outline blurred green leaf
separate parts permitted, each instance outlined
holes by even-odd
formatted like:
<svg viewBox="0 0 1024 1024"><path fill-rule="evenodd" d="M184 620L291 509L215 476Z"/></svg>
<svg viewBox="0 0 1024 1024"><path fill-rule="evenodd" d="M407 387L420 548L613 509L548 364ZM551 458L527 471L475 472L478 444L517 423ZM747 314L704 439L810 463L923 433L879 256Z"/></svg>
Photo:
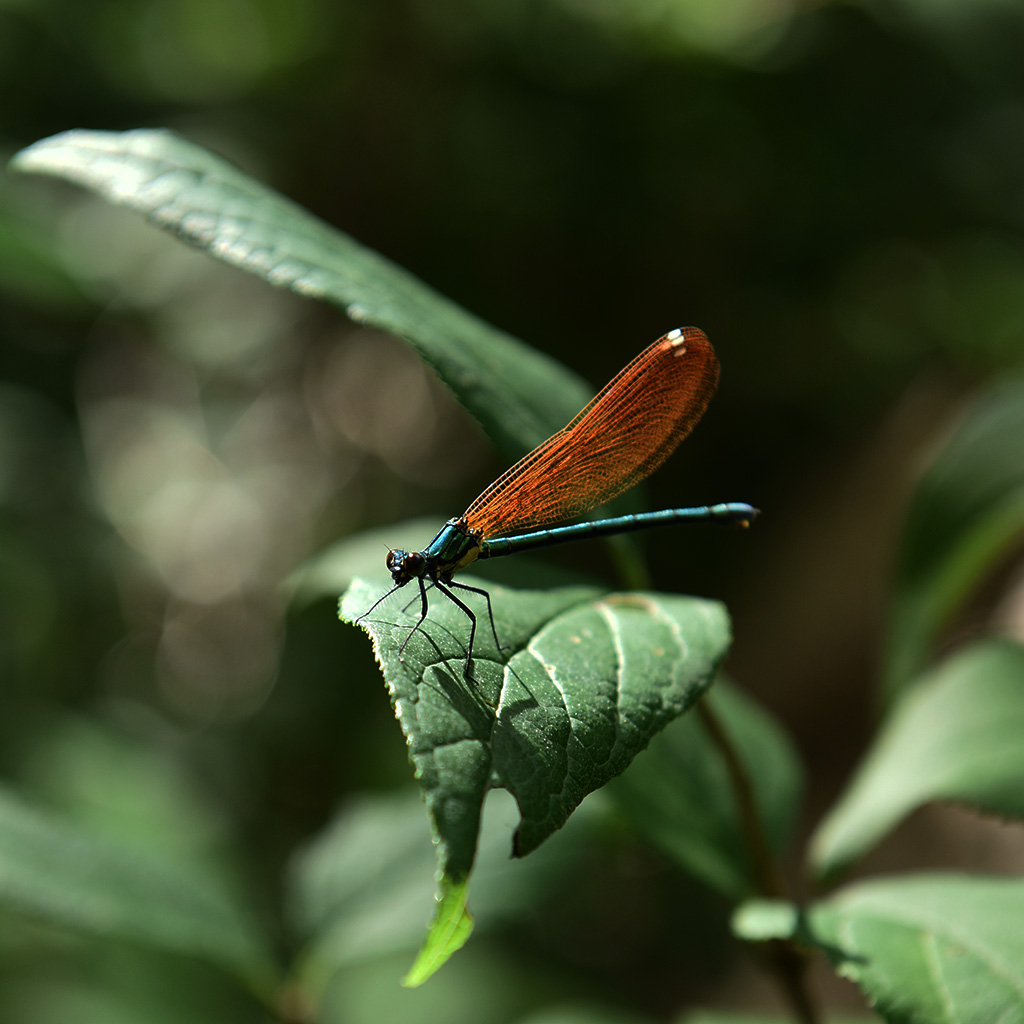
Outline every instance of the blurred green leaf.
<svg viewBox="0 0 1024 1024"><path fill-rule="evenodd" d="M268 1020L266 1007L250 992L238 985L235 978L212 964L191 956L168 956L163 950L90 936L74 942L64 933L19 922L6 913L2 918L5 946L0 982L3 1020L25 1024L50 1024L61 1021L73 1021L77 1024L182 1024L240 1024Z"/></svg>
<svg viewBox="0 0 1024 1024"><path fill-rule="evenodd" d="M51 719L44 735L34 735L29 753L20 760L19 783L27 798L56 810L62 821L118 845L153 852L179 865L188 861L191 869L208 871L215 876L221 869L214 854L224 825L184 768L184 756L171 731L161 731L156 721L147 742L105 725L99 720L69 715Z"/></svg>
<svg viewBox="0 0 1024 1024"><path fill-rule="evenodd" d="M435 911L427 939L404 983L415 986L428 979L465 942L474 925L466 906L467 880L435 900L433 877L434 854L418 790L363 798L350 803L327 829L291 861L288 900L296 928L310 940L301 958L303 991L319 999L334 972L357 963L414 948L421 942L426 908L434 903ZM525 913L539 896L539 887L552 877L551 867L563 862L549 857L516 862L508 857L508 838L517 818L512 800L496 801L492 792L484 818L474 882L474 900L488 926L507 916Z"/></svg>
<svg viewBox="0 0 1024 1024"><path fill-rule="evenodd" d="M140 130L118 133L74 130L37 142L12 158L13 169L65 178L145 215L151 222L208 251L211 255L305 296L323 298L344 309L350 319L390 332L410 343L480 423L507 457L517 457L563 426L590 399L590 389L565 368L465 311L402 269L338 231L212 153L165 130Z"/></svg>
<svg viewBox="0 0 1024 1024"><path fill-rule="evenodd" d="M777 939L792 939L800 937L802 925L802 913L800 907L793 903L785 900L757 898L746 901L737 908L732 917L731 926L735 935L749 942L762 942Z"/></svg>
<svg viewBox="0 0 1024 1024"><path fill-rule="evenodd" d="M885 693L891 697L924 667L937 633L994 562L1009 549L1024 529L1024 380L1016 379L998 384L976 401L971 412L919 483L904 528L897 565L886 659Z"/></svg>
<svg viewBox="0 0 1024 1024"><path fill-rule="evenodd" d="M416 948L421 941L427 910L433 903L435 857L419 791L411 786L408 791L363 797L348 802L331 824L292 859L288 874L287 903L296 933L308 943L303 956L304 989L321 990L329 973L367 959ZM577 837L574 843L550 845L531 858L515 860L508 857L508 839L519 817L510 795L496 790L487 796L473 877L473 900L478 924L485 927L526 913L566 872L587 831L567 830Z"/></svg>
<svg viewBox="0 0 1024 1024"><path fill-rule="evenodd" d="M221 887L214 885L206 873L187 870L179 863L104 841L50 817L32 807L8 791L0 790L0 901L11 909L67 928L135 942L201 957L231 968L261 991L272 977L269 956L253 922Z"/></svg>
<svg viewBox="0 0 1024 1024"><path fill-rule="evenodd" d="M768 1014L751 1014L705 1011L698 1011L693 1013L688 1013L677 1020L675 1024L792 1024L793 1017ZM867 1024L878 1021L878 1017L872 1014L852 1015L834 1015L830 1013L825 1019L828 1024Z"/></svg>
<svg viewBox="0 0 1024 1024"><path fill-rule="evenodd" d="M987 641L968 648L925 677L907 691L892 712L844 796L821 825L812 843L812 861L820 874L830 876L855 860L907 814L928 801L947 799L961 801L986 812L1019 819L1024 817L1024 647L1007 641Z"/></svg>
<svg viewBox="0 0 1024 1024"><path fill-rule="evenodd" d="M307 1010L307 1020L329 1024L376 1024L383 1021L415 1022L419 1024L480 1024L481 1020L498 1024L512 1024L551 992L562 988L557 982L553 985L550 965L517 956L513 945L506 942L482 940L470 943L425 985L413 988L397 984L396 979L408 964L400 955L361 963L336 973L312 1014Z"/></svg>
<svg viewBox="0 0 1024 1024"><path fill-rule="evenodd" d="M1019 879L989 879L949 874L936 874L877 880L849 887L810 909L807 920L810 936L822 947L837 972L858 985L884 1021L921 1024L989 1024L1024 1020L1024 882Z"/></svg>
<svg viewBox="0 0 1024 1024"><path fill-rule="evenodd" d="M43 242L39 225L27 221L20 211L22 197L17 195L7 182L0 181L0 291L15 299L29 299L48 307L71 311L86 307L88 303L79 285L59 259L56 253Z"/></svg>
<svg viewBox="0 0 1024 1024"><path fill-rule="evenodd" d="M417 790L365 797L350 801L326 829L293 857L288 870L287 907L295 932L308 943L304 956L305 989L320 989L327 974L362 959L414 948L422 937L423 922L435 892L432 876L434 857L428 827L421 814L422 801Z"/></svg>
<svg viewBox="0 0 1024 1024"><path fill-rule="evenodd" d="M604 1004L582 1001L578 1002L563 1003L534 1012L517 1019L515 1024L654 1024L654 1018Z"/></svg>
<svg viewBox="0 0 1024 1024"><path fill-rule="evenodd" d="M437 516L418 518L363 531L342 539L310 558L296 569L285 583L295 602L301 605L326 596L337 598L357 576L371 577L382 572L386 554L391 547L417 551L424 538L435 533L445 518Z"/></svg>
<svg viewBox="0 0 1024 1024"><path fill-rule="evenodd" d="M435 900L432 876L433 852L428 830L419 811L423 803L416 791L409 793L364 798L349 805L328 829L293 860L290 873L289 900L297 928L312 940L303 957L303 990L320 994L333 972L357 962L414 947L421 941L425 908L435 902L435 915L426 941L405 983L421 984L464 943L473 927L465 905L466 882Z"/></svg>
<svg viewBox="0 0 1024 1024"><path fill-rule="evenodd" d="M755 879L727 766L699 716L686 716L654 739L647 751L607 787L607 792L639 833L685 869L730 898L739 900L755 891ZM782 852L791 836L799 806L803 783L801 767L788 738L776 721L748 696L720 681L704 699L724 727L750 778L762 825L775 854Z"/></svg>

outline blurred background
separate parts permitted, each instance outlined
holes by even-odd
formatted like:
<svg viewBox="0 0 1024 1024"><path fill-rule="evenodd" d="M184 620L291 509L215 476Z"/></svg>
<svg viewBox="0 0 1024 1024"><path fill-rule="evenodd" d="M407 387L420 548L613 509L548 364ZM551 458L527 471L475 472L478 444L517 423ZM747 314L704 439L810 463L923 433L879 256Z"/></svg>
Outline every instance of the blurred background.
<svg viewBox="0 0 1024 1024"><path fill-rule="evenodd" d="M724 599L735 617L730 673L786 722L810 771L809 820L839 788L873 726L894 553L914 482L978 394L1024 361L1024 7L1012 0L636 0L628 4L580 0L404 0L0 0L0 144L4 156L61 129L168 126L228 158L468 308L567 364L597 387L664 331L693 322L708 331L723 363L720 390L703 424L649 485L645 508L742 499L765 510L749 533L675 531L651 572L654 586ZM407 786L411 771L365 636L337 621L332 597L290 609L284 579L338 537L416 516L457 515L503 466L479 430L399 342L347 323L337 310L272 289L68 185L4 175L0 194L0 771L20 793L91 831L233 874L287 952L291 940L279 910L284 867L351 797ZM397 990L408 954L351 967L329 986L324 1021L479 1019L480 991L505 993L489 1019L503 1022L575 998L663 1020L694 1004L771 1007L774 996L725 938L724 908L625 836L603 831L581 843L570 890L479 940L423 991ZM262 1017L228 982L188 961L38 929L1 914L0 1020L246 1020ZM1005 836L970 831L961 819L920 816L879 857L895 866L1005 856ZM958 630L1024 630L1021 577L1002 565ZM593 545L560 551L557 560L614 583L607 553Z"/></svg>

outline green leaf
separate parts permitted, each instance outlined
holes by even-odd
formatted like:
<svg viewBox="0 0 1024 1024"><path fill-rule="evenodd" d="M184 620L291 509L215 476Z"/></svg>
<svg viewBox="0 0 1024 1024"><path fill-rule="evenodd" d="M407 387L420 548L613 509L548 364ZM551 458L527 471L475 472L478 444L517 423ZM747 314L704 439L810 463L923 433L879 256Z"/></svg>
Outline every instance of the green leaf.
<svg viewBox="0 0 1024 1024"><path fill-rule="evenodd" d="M372 576L382 570L387 552L391 547L417 551L425 536L431 536L445 520L442 516L418 518L363 531L341 539L307 560L290 575L285 585L295 603L301 605L328 596L336 599L357 576Z"/></svg>
<svg viewBox="0 0 1024 1024"><path fill-rule="evenodd" d="M731 925L734 934L746 941L753 942L794 939L802 935L802 913L800 907L793 903L785 900L761 899L751 899L740 905L733 914Z"/></svg>
<svg viewBox="0 0 1024 1024"><path fill-rule="evenodd" d="M40 240L40 225L27 222L20 210L25 198L9 187L8 180L0 183L0 291L16 299L28 299L51 310L85 308L88 303L78 284L62 263L53 247L48 247Z"/></svg>
<svg viewBox="0 0 1024 1024"><path fill-rule="evenodd" d="M435 916L429 928L425 942L412 966L402 982L405 987L417 987L430 978L456 952L466 943L473 929L473 921L467 907L468 877L456 882L442 875Z"/></svg>
<svg viewBox="0 0 1024 1024"><path fill-rule="evenodd" d="M910 507L901 542L894 585L894 596L886 658L885 693L890 697L924 667L937 634L983 576L1011 546L1024 530L1024 379L1002 382L978 399L968 417L920 481Z"/></svg>
<svg viewBox="0 0 1024 1024"><path fill-rule="evenodd" d="M961 801L986 812L1019 819L1024 818L1024 647L1007 641L987 641L968 648L925 677L908 690L892 712L844 796L822 824L812 844L812 860L820 874L832 875L856 859L906 815L926 802L943 799Z"/></svg>
<svg viewBox="0 0 1024 1024"><path fill-rule="evenodd" d="M1018 879L988 879L948 874L938 874L877 880L850 887L810 909L807 921L811 935L827 954L837 972L858 985L884 1020L901 1024L1007 1024L1024 1021L1024 881Z"/></svg>
<svg viewBox="0 0 1024 1024"><path fill-rule="evenodd" d="M435 894L432 873L434 858L429 831L421 813L422 801L416 789L351 799L327 827L292 857L287 875L286 906L293 930L303 942L301 989L316 1000L336 971L365 960L414 949L422 940L424 921Z"/></svg>
<svg viewBox="0 0 1024 1024"><path fill-rule="evenodd" d="M751 943L762 943L782 940L806 948L817 945L816 937L811 933L803 908L787 900L751 899L737 907L732 916L731 925L733 933L739 938ZM678 1024L763 1024L782 1024L793 1019L758 1015L749 1016L711 1013L686 1015ZM830 1024L861 1024L878 1018L873 1015L836 1016L830 1013L827 1018Z"/></svg>
<svg viewBox="0 0 1024 1024"><path fill-rule="evenodd" d="M484 428L508 458L517 457L563 426L590 399L590 389L563 367L475 317L399 267L336 230L219 157L165 130L140 130L118 133L76 130L37 142L12 159L14 170L58 176L88 188L115 203L144 214L153 223L208 251L211 255L303 295L325 299L342 308L352 320L390 332L411 344Z"/></svg>
<svg viewBox="0 0 1024 1024"><path fill-rule="evenodd" d="M606 790L638 832L682 867L732 899L742 899L756 890L756 882L727 765L698 715L684 717L652 741L649 749ZM800 803L803 782L801 768L787 736L773 718L740 691L720 682L705 698L737 751L751 782L761 824L775 855L781 853L790 839Z"/></svg>
<svg viewBox="0 0 1024 1024"><path fill-rule="evenodd" d="M63 927L141 943L162 949L199 956L231 968L262 992L272 976L269 958L251 920L225 891L213 884L207 872L186 870L170 861L98 839L47 816L8 791L0 790L0 902L8 908Z"/></svg>
<svg viewBox="0 0 1024 1024"><path fill-rule="evenodd" d="M688 1012L689 1013L678 1019L677 1024L792 1024L792 1017L787 1018L765 1014L724 1013L704 1011Z"/></svg>
<svg viewBox="0 0 1024 1024"><path fill-rule="evenodd" d="M397 595L360 623L373 641L428 809L442 875L456 883L467 876L473 863L483 796L492 785L508 789L515 797L522 817L513 842L515 855L526 855L562 825L583 798L621 772L663 726L689 708L706 689L730 642L728 615L720 604L693 598L648 594L609 594L593 587L521 592L491 586L495 623L504 648L499 652L490 633L485 606L476 608L479 621L471 678L463 678L469 625L464 614L437 594L423 629L412 636L401 660L398 651L418 618L419 596L408 613L400 611L405 595ZM341 601L341 618L354 623L380 595L379 587L357 579Z"/></svg>
<svg viewBox="0 0 1024 1024"><path fill-rule="evenodd" d="M415 949L422 942L424 922L435 898L433 877L435 856L419 790L412 786L397 793L368 795L348 801L330 825L294 856L289 866L286 902L294 931L304 943L302 990L312 994L320 993L334 972L361 962ZM524 915L540 900L545 899L578 862L581 847L591 841L589 827L567 829L571 841L551 845L530 858L515 860L508 857L508 839L519 818L513 798L502 790L488 794L473 875L473 899L478 929ZM571 825L587 815L576 814Z"/></svg>
<svg viewBox="0 0 1024 1024"><path fill-rule="evenodd" d="M220 851L223 823L185 768L186 755L172 743L150 742L116 729L99 719L50 714L46 732L33 738L31 754L19 761L19 790L29 802L37 802L54 809L65 823L122 847L127 846L156 854L180 866L187 863L190 870L204 871L221 878L232 871Z"/></svg>
<svg viewBox="0 0 1024 1024"><path fill-rule="evenodd" d="M529 1013L524 1017L516 1018L515 1024L655 1024L655 1019L636 1011L627 1010L610 1005L606 1002L598 1002L596 995L593 1002L581 1000L572 1002L560 1001L553 1005Z"/></svg>
<svg viewBox="0 0 1024 1024"><path fill-rule="evenodd" d="M675 1024L793 1024L794 1017L790 1016L785 1017L769 1014L754 1014L702 1011L697 1011L680 1017ZM854 1015L838 1015L828 1014L827 1024L869 1024L878 1020L876 1016L868 1014Z"/></svg>

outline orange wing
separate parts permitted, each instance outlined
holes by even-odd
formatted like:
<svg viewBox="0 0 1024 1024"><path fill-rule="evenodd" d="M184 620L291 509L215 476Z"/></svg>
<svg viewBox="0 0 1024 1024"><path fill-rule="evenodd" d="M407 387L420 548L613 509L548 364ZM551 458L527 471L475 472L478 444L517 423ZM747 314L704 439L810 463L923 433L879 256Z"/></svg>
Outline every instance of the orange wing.
<svg viewBox="0 0 1024 1024"><path fill-rule="evenodd" d="M700 329L689 327L666 334L637 356L564 428L521 459L493 483L470 505L464 516L470 528L489 538L575 517L618 496L654 471L690 432L704 412L717 386L719 365L710 342Z"/></svg>

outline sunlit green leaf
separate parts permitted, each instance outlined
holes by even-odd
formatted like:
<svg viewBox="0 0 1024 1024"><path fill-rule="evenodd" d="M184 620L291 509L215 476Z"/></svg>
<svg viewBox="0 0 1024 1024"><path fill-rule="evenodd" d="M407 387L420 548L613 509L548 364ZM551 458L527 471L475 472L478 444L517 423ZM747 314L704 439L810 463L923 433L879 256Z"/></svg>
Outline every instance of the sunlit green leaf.
<svg viewBox="0 0 1024 1024"><path fill-rule="evenodd" d="M988 641L970 647L916 683L897 704L843 798L824 821L813 842L812 859L819 873L833 874L858 857L908 813L930 800L951 799L1006 817L1024 818L1024 648L1010 642Z"/></svg>
<svg viewBox="0 0 1024 1024"><path fill-rule="evenodd" d="M518 456L564 425L590 397L590 390L566 369L477 318L386 259L333 228L216 155L166 130L139 130L120 133L75 130L35 143L12 159L13 169L62 177L145 215L151 222L208 251L213 256L304 295L325 299L344 309L351 319L390 332L410 343L481 424L507 457Z"/></svg>
<svg viewBox="0 0 1024 1024"><path fill-rule="evenodd" d="M179 863L101 840L37 811L10 792L0 791L0 902L8 908L66 928L128 940L209 959L231 968L261 987L268 981L269 960L253 921L224 890L212 883L207 873L187 869Z"/></svg>
<svg viewBox="0 0 1024 1024"><path fill-rule="evenodd" d="M396 595L359 624L371 634L427 805L443 875L458 880L468 875L474 858L482 799L490 786L503 786L515 796L522 817L513 841L516 855L526 855L562 825L586 795L620 773L667 723L689 708L707 687L730 642L728 617L720 604L693 598L646 594L609 594L593 587L523 592L491 587L495 624L504 649L497 651L484 607L477 607L479 623L470 679L464 676L469 623L459 610L436 595L423 630L413 635L401 660L398 651L418 618L419 598L403 613L404 593ZM377 587L358 579L342 599L341 616L350 623L365 613L381 592Z"/></svg>
<svg viewBox="0 0 1024 1024"><path fill-rule="evenodd" d="M906 522L900 547L886 661L886 692L890 697L924 667L936 635L986 572L1024 530L1024 381L1018 379L1000 383L977 400L970 414L919 483Z"/></svg>
<svg viewBox="0 0 1024 1024"><path fill-rule="evenodd" d="M941 874L877 880L850 887L810 909L807 920L810 935L823 948L837 972L856 983L883 1020L905 1024L1007 1024L1024 1021L1024 882L1019 879L993 879Z"/></svg>
<svg viewBox="0 0 1024 1024"><path fill-rule="evenodd" d="M456 882L447 876L441 877L435 913L423 945L415 961L402 982L406 987L416 987L430 978L456 952L466 943L473 929L473 921L467 905L468 877Z"/></svg>
<svg viewBox="0 0 1024 1024"><path fill-rule="evenodd" d="M621 777L613 781L607 789L636 830L688 871L733 899L746 897L756 889L755 873L742 829L735 790L719 748L713 742L701 717L691 714L664 731ZM801 770L793 748L777 723L740 690L720 683L704 699L721 724L743 764L751 782L761 824L775 854L781 853L792 834L802 790Z"/></svg>

